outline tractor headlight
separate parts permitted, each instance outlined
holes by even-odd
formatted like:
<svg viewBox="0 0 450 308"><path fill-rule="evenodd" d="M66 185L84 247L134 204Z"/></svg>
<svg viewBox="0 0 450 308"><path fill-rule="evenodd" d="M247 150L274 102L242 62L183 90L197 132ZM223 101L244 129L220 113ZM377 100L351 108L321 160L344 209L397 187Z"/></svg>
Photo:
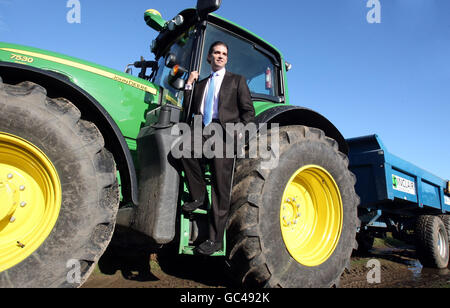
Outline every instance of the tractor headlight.
<svg viewBox="0 0 450 308"><path fill-rule="evenodd" d="M184 20L184 17L182 15L178 15L168 23L168 29L171 31L175 30L175 28L183 24Z"/></svg>
<svg viewBox="0 0 450 308"><path fill-rule="evenodd" d="M183 24L184 22L184 17L181 15L177 15L174 20L176 26L179 26Z"/></svg>

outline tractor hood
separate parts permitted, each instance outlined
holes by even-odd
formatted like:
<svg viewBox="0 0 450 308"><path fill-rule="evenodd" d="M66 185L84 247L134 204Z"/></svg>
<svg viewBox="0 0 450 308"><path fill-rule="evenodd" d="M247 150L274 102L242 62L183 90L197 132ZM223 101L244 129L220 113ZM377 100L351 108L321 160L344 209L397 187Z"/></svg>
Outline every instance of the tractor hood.
<svg viewBox="0 0 450 308"><path fill-rule="evenodd" d="M143 80L122 72L118 71L92 63L64 55L43 50L24 46L0 42L0 61L12 62L30 65L36 67L57 72L67 76L71 80L76 83L74 76L76 75L76 70L80 70L101 76L130 86L155 95L157 92L156 87L152 84Z"/></svg>
<svg viewBox="0 0 450 308"><path fill-rule="evenodd" d="M156 108L160 102L159 87L147 81L122 72L118 71L86 61L64 55L43 50L19 45L0 42L0 64L5 62L22 64L24 68L28 66L47 71L56 72L58 76L69 80L88 93L100 103L108 112L117 124L124 135L129 142L130 149L136 148L133 140L137 138L140 128L139 123L145 123L145 116L149 110Z"/></svg>

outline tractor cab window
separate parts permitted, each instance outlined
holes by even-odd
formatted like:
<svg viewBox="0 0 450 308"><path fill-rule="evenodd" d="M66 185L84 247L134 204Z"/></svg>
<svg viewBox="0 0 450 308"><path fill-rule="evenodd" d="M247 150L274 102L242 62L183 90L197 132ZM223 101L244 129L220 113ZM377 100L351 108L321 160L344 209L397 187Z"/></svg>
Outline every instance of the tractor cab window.
<svg viewBox="0 0 450 308"><path fill-rule="evenodd" d="M156 84L160 86L164 89L163 96L163 101L180 106L183 101L183 91L177 90L171 86L168 80L169 75L172 69L167 67L165 64L165 56L170 53L175 55L175 59L176 63L185 68L189 68L190 66L191 57L194 39L194 33L191 29L179 37L175 42L164 54L158 61L158 71L157 71L153 81Z"/></svg>
<svg viewBox="0 0 450 308"><path fill-rule="evenodd" d="M251 42L214 25L209 24L207 28L203 49L202 61L200 73L200 79L207 78L210 74L211 68L207 61L207 56L210 46L217 41L222 41L229 46L227 70L236 74L243 75L246 79L251 93L254 99L262 98L268 100L279 102L281 94L279 76L279 66L276 64L277 60L262 48Z"/></svg>

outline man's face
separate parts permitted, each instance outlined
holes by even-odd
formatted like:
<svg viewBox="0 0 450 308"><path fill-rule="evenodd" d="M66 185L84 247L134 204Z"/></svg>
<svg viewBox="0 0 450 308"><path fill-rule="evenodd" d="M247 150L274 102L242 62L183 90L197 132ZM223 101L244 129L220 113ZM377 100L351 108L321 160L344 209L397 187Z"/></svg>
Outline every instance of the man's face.
<svg viewBox="0 0 450 308"><path fill-rule="evenodd" d="M218 45L213 48L213 50L212 54L208 55L208 59L211 64L212 69L213 71L217 71L225 67L228 61L228 51L226 47L222 45Z"/></svg>

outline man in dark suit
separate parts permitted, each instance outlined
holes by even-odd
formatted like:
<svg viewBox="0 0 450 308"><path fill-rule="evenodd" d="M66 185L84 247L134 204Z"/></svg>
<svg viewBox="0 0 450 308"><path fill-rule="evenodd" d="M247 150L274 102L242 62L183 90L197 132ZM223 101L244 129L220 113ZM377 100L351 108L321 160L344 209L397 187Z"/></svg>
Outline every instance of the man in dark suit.
<svg viewBox="0 0 450 308"><path fill-rule="evenodd" d="M209 77L201 81L192 90L192 85L199 77L198 72L192 72L186 84L185 93L185 101L189 101L191 95L193 95L192 100L191 112L188 116L189 121L194 116L201 116L204 129L210 125L219 124L224 130L227 123L241 123L245 125L254 121L255 113L250 93L245 77L226 71L225 67L228 62L228 46L222 42L215 42L210 47L208 57L212 72ZM212 216L210 220L209 239L197 247L194 252L205 255L210 255L222 249L225 229L229 214L234 158L224 156L212 158ZM206 186L204 178L204 172L201 167L201 159L191 158L182 158L181 161L185 171L191 196L194 201L183 205L183 212L190 214L205 203L207 196ZM223 149L231 145L225 141L227 133L222 133L223 143ZM231 137L243 138L242 134L236 133ZM234 143L233 147L235 154L237 140L233 138ZM206 140L205 136L202 136L202 146Z"/></svg>

